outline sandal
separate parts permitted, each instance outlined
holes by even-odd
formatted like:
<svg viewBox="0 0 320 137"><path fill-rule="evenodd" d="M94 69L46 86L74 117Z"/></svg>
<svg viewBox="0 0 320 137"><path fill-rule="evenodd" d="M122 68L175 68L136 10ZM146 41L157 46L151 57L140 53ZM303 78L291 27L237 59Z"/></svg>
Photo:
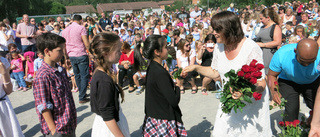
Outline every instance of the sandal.
<svg viewBox="0 0 320 137"><path fill-rule="evenodd" d="M183 88L182 90L180 87L180 93L183 94L185 93L185 89Z"/></svg>
<svg viewBox="0 0 320 137"><path fill-rule="evenodd" d="M190 93L195 94L197 93L197 89L192 89L192 92Z"/></svg>
<svg viewBox="0 0 320 137"><path fill-rule="evenodd" d="M202 89L202 94L204 95L208 95L207 90L208 89Z"/></svg>
<svg viewBox="0 0 320 137"><path fill-rule="evenodd" d="M136 88L135 87L131 90L129 90L129 94L130 93L134 92Z"/></svg>

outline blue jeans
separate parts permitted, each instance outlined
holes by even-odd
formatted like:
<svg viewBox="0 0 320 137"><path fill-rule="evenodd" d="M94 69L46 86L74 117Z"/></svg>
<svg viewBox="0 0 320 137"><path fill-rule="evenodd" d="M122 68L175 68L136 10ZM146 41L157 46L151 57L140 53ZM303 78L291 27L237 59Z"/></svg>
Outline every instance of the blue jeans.
<svg viewBox="0 0 320 137"><path fill-rule="evenodd" d="M20 72L12 72L13 75L15 79L18 83L19 87L25 87L26 89L26 83L24 79L24 72L22 71Z"/></svg>
<svg viewBox="0 0 320 137"><path fill-rule="evenodd" d="M36 45L34 44L32 45L22 45L21 49L22 47L21 53L24 53L28 51L32 51L36 53Z"/></svg>
<svg viewBox="0 0 320 137"><path fill-rule="evenodd" d="M89 59L87 55L83 56L77 57L70 57L71 64L74 72L76 84L77 84L79 91L79 99L80 101L86 99L86 92L89 79Z"/></svg>

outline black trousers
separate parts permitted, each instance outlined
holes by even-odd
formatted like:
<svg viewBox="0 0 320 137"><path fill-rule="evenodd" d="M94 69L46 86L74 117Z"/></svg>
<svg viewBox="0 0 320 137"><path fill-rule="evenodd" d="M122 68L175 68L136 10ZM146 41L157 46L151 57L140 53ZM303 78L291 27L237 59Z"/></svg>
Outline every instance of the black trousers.
<svg viewBox="0 0 320 137"><path fill-rule="evenodd" d="M279 90L283 98L287 100L287 102L285 105L285 114L284 121L293 121L297 119L298 119L299 112L300 108L300 103L299 96L301 93L303 97L306 104L308 108L313 109L314 104L317 90L319 86L320 78L319 76L315 81L309 84L298 84L294 82L282 79L279 78L278 83L279 81Z"/></svg>
<svg viewBox="0 0 320 137"><path fill-rule="evenodd" d="M133 75L134 73L132 68L128 68L130 69L119 69L119 80L118 78L119 82L119 84L122 88L123 86L123 80L125 76L126 75L127 75L129 80L129 84L132 88L134 86Z"/></svg>

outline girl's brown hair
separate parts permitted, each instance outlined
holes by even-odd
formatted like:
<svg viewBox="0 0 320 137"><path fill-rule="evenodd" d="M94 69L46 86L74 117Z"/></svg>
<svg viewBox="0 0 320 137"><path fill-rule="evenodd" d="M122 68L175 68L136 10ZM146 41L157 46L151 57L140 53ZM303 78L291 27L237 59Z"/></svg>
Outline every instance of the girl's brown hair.
<svg viewBox="0 0 320 137"><path fill-rule="evenodd" d="M302 34L305 38L306 36L305 28L301 25L297 25L294 30L294 33L292 33L296 36L297 35L297 31L298 29L302 29Z"/></svg>
<svg viewBox="0 0 320 137"><path fill-rule="evenodd" d="M185 51L184 48L185 45L188 41L184 39L181 39L178 43L177 45L179 46L177 47L179 51L180 50L182 53L183 54L187 52ZM188 59L188 62L190 62L189 57L189 53L188 51L186 55ZM190 41L189 43L191 44ZM190 44L189 46L191 46Z"/></svg>
<svg viewBox="0 0 320 137"><path fill-rule="evenodd" d="M112 68L108 67L111 65L105 60L105 55L108 55L115 49L116 45L115 47L116 42L120 40L119 36L115 34L111 33L100 33L95 36L90 44L89 52L93 55L95 62L96 65L102 67L103 69L107 74L107 75L111 77L116 84L116 78L115 74L112 73ZM122 89L122 88L119 87L119 85L115 84L118 88L120 92L121 98L121 104L124 100L124 93Z"/></svg>

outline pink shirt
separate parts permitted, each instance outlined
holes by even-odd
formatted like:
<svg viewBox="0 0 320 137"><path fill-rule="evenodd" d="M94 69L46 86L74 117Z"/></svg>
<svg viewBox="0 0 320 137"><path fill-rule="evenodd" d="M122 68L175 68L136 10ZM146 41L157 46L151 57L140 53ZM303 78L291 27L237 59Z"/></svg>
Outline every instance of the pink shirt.
<svg viewBox="0 0 320 137"><path fill-rule="evenodd" d="M20 34L21 35L25 35L29 36L37 34L36 33L36 31L35 26L29 23L30 24L25 24L24 22L19 24L18 24L16 32ZM24 45L32 45L36 43L35 39L34 38L30 39L25 38L21 38L21 44Z"/></svg>
<svg viewBox="0 0 320 137"><path fill-rule="evenodd" d="M24 71L23 66L23 60L22 62L21 58L17 58L19 59L12 59L11 62L12 67L14 64L15 68L11 71L14 72L19 72Z"/></svg>
<svg viewBox="0 0 320 137"><path fill-rule="evenodd" d="M87 32L84 26L82 26L75 22L72 23L72 24L67 27L67 28L62 31L62 35L66 40L66 47L67 53L69 57L79 57L85 55L87 55L86 50L86 48L82 40L82 37L80 36L87 35Z"/></svg>

